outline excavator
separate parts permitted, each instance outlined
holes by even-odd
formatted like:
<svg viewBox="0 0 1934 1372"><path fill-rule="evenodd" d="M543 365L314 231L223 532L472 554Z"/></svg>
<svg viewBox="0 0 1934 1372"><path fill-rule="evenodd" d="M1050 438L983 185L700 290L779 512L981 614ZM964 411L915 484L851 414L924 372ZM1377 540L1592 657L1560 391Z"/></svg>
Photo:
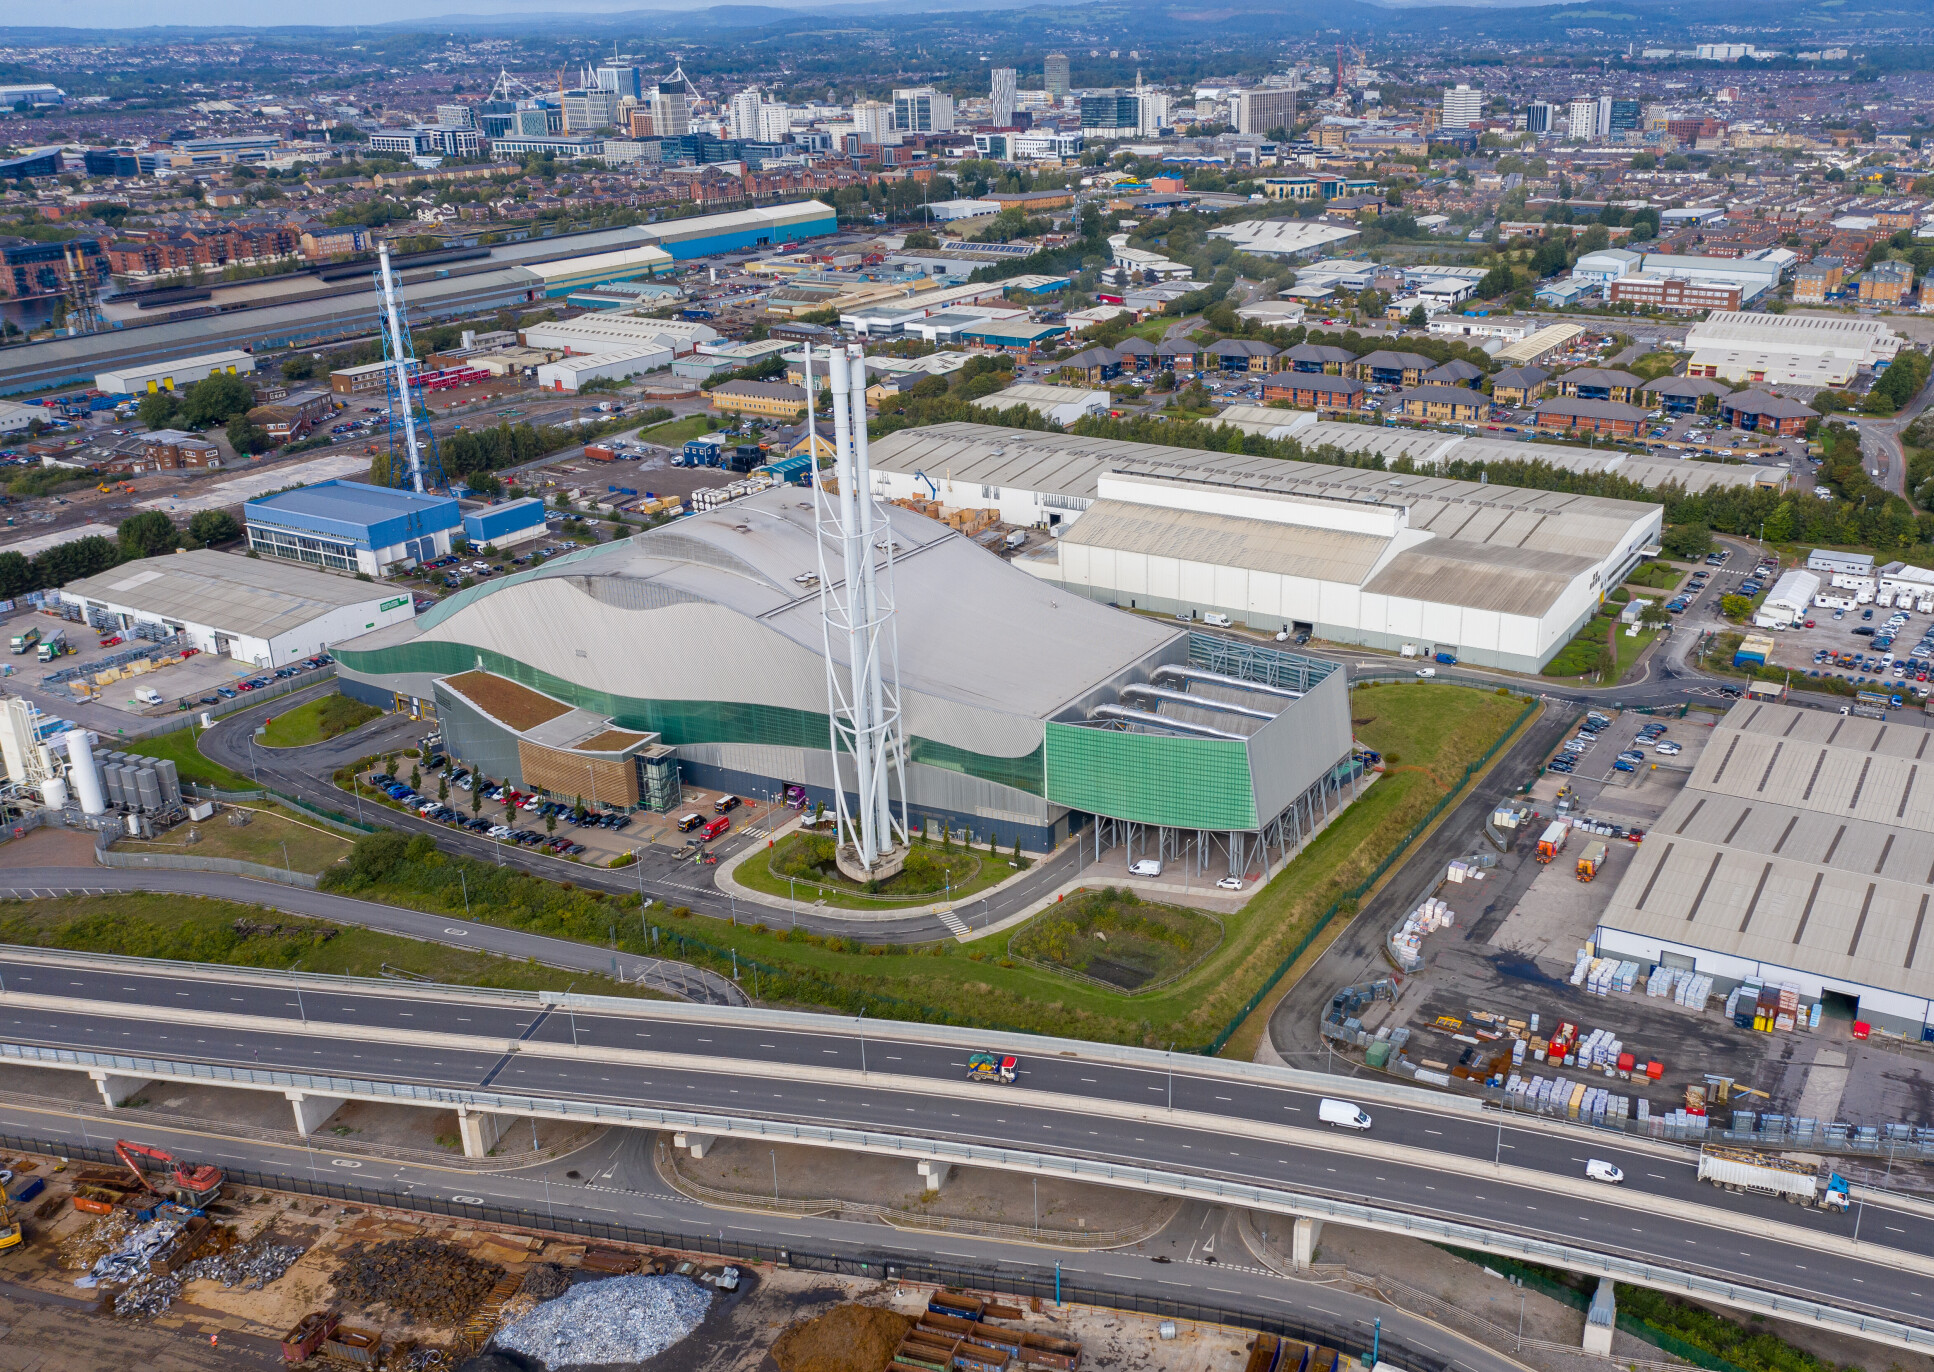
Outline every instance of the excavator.
<svg viewBox="0 0 1934 1372"><path fill-rule="evenodd" d="M10 1205L4 1194L4 1190L0 1188L0 1252L19 1245L22 1240L22 1227L12 1214Z"/></svg>
<svg viewBox="0 0 1934 1372"><path fill-rule="evenodd" d="M199 1210L219 1197L226 1178L222 1170L210 1164L191 1165L179 1162L165 1151L146 1145L123 1140L115 1143L115 1154L143 1187L169 1195L184 1207ZM143 1163L152 1171L172 1173L164 1178L151 1179Z"/></svg>

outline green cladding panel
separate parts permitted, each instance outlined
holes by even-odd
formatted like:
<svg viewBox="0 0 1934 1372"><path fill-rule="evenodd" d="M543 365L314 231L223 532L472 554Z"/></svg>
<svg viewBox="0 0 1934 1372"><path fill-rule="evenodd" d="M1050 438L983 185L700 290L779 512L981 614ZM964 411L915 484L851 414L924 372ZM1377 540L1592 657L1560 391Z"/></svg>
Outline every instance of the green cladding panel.
<svg viewBox="0 0 1934 1372"><path fill-rule="evenodd" d="M1243 741L1142 734L1049 722L1046 726L1045 749L1047 797L1054 804L1109 817L1171 827L1213 830L1253 830L1259 827L1247 749Z"/></svg>
<svg viewBox="0 0 1934 1372"><path fill-rule="evenodd" d="M611 717L619 727L661 734L666 744L723 743L759 744L825 751L830 743L826 714L752 702L643 699L592 689L558 677L499 653L449 641L419 639L387 648L360 650L331 649L344 667L376 677L413 673L447 678L480 667L583 709ZM912 760L1039 795L1043 792L1041 749L1016 758L985 755L915 736L908 741Z"/></svg>

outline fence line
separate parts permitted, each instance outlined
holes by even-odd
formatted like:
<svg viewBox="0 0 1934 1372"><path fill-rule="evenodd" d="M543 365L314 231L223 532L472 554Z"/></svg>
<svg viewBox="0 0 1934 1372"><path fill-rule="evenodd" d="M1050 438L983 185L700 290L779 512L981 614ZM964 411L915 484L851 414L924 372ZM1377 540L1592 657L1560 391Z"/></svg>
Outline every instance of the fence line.
<svg viewBox="0 0 1934 1372"><path fill-rule="evenodd" d="M1464 788L1540 706L1538 698L1529 699L1520 714L1478 758L1469 763L1460 777L1402 839L1392 846L1375 868L1363 880L1344 892L1321 914L1260 987L1201 1052L1207 1056L1216 1056L1332 921L1346 906L1351 907L1376 885L1413 843L1459 798ZM1496 683L1476 683L1497 689Z"/></svg>
<svg viewBox="0 0 1934 1372"><path fill-rule="evenodd" d="M994 1263L978 1268L897 1256L846 1257L724 1237L721 1233L695 1235L557 1215L542 1216L511 1206L470 1203L243 1168L229 1168L226 1175L238 1186L320 1197L341 1202L467 1220L477 1224L527 1228L674 1251L718 1256L810 1271L984 1291L1261 1332L1328 1347L1367 1362L1373 1342L1355 1327L1323 1328L1300 1319L1077 1283L1069 1277L1023 1275L1010 1264ZM0 1145L11 1151L112 1164L116 1160L107 1148L0 1134ZM1384 1359L1418 1372L1449 1372L1445 1360L1392 1335L1381 1335L1377 1348Z"/></svg>
<svg viewBox="0 0 1934 1372"><path fill-rule="evenodd" d="M239 875L306 889L317 889L318 879L315 875L243 860L187 854L156 854L123 852L97 847L96 857L99 864L110 868L141 869L197 870Z"/></svg>
<svg viewBox="0 0 1934 1372"><path fill-rule="evenodd" d="M247 692L239 692L235 699L223 701L221 705L193 708L182 711L176 716L153 721L153 727L126 732L120 736L130 741L161 736L196 727L203 712L219 720L267 699L274 699L302 690L306 690L322 681L334 678L336 669L333 663L322 668L303 672L296 676Z"/></svg>

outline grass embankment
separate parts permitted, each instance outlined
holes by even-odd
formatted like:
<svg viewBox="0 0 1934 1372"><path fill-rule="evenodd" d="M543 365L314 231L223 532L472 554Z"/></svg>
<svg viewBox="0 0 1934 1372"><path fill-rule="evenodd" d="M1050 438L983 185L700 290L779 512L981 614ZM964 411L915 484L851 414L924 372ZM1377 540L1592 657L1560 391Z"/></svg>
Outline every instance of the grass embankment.
<svg viewBox="0 0 1934 1372"><path fill-rule="evenodd" d="M177 827L162 841L119 841L115 851L185 855L243 860L312 874L321 872L349 855L351 840L279 806L254 804L235 807L207 821ZM228 823L229 813L246 813L250 821L245 826ZM199 837L193 845L184 841L191 828Z"/></svg>
<svg viewBox="0 0 1934 1372"><path fill-rule="evenodd" d="M334 693L270 715L264 734L257 742L264 746L282 748L298 747L320 742L360 727L384 714L380 708L338 693Z"/></svg>
<svg viewBox="0 0 1934 1372"><path fill-rule="evenodd" d="M198 750L196 741L200 732L198 726L162 735L134 740L127 745L129 750L143 755L169 759L175 763L180 780L225 790L258 790L255 782L245 776L238 775L204 757Z"/></svg>
<svg viewBox="0 0 1934 1372"><path fill-rule="evenodd" d="M654 998L653 993L594 974L569 972L457 948L285 914L259 906L169 893L120 892L112 895L0 902L0 942L25 946L286 970L371 977L400 972L451 984L512 989L564 989L569 983L586 993Z"/></svg>
<svg viewBox="0 0 1934 1372"><path fill-rule="evenodd" d="M945 901L969 899L1032 864L1026 859L999 852L988 853L916 839L903 872L869 889L842 877L835 865L832 837L794 832L763 853L756 853L734 870L731 878L751 890L849 909L875 910L894 905L916 906Z"/></svg>
<svg viewBox="0 0 1934 1372"><path fill-rule="evenodd" d="M1239 913L1226 918L1224 940L1177 982L1133 997L1005 958L1006 934L912 948L721 921L654 906L644 920L662 930L656 947L641 930L635 897L611 897L438 852L428 838L386 834L359 841L348 863L324 877L331 890L442 913L463 911L461 871L473 912L495 923L645 953L680 956L729 973L736 950L743 984L767 1003L859 1010L885 1017L1010 1028L1116 1042L1204 1047L1243 1007L1340 893L1360 883L1524 709L1519 698L1441 684L1412 683L1361 688L1351 696L1358 738L1384 754L1392 770L1343 813Z"/></svg>

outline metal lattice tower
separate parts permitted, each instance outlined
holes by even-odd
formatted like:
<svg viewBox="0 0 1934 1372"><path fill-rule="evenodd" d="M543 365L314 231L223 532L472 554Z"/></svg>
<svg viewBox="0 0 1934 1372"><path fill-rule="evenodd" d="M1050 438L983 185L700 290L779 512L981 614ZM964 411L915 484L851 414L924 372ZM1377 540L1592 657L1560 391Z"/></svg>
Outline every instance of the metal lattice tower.
<svg viewBox="0 0 1934 1372"><path fill-rule="evenodd" d="M864 353L859 345L829 348L827 358L834 413L836 490L829 492L815 470L814 490L820 593L838 829L837 858L842 872L855 879L880 880L898 873L907 851L905 737L899 697L897 634L894 618L892 529L873 491L867 450ZM839 769L842 752L853 758L855 777L852 803ZM806 386L810 404L812 347L806 346ZM899 815L895 816L890 792L896 780L901 799ZM845 648L843 668L835 652L835 644ZM828 551L837 552L837 569Z"/></svg>
<svg viewBox="0 0 1934 1372"><path fill-rule="evenodd" d="M388 244L380 242L377 284L383 307L378 324L383 339L388 416L389 485L406 487L420 493L445 487L433 431L426 429L419 437L415 414L417 401L410 384L409 365L414 356L402 301L392 274ZM402 438L401 463L399 467L399 431Z"/></svg>

